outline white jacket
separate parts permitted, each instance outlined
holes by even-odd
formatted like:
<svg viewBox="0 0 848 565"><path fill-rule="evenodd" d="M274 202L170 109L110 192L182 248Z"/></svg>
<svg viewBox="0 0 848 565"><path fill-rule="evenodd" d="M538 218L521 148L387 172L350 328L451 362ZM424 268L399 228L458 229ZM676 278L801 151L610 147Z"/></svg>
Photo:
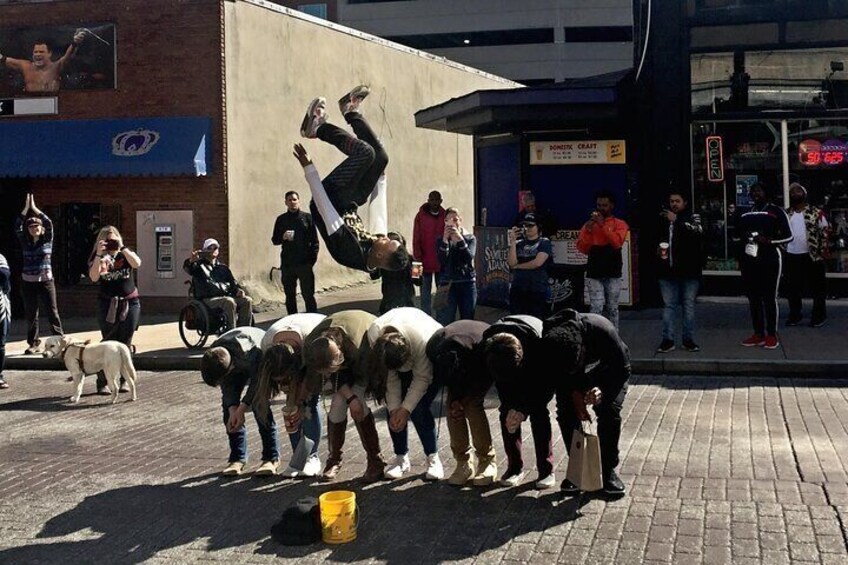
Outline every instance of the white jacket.
<svg viewBox="0 0 848 565"><path fill-rule="evenodd" d="M426 346L431 336L443 326L418 308L408 307L394 308L378 318L373 322L368 331L369 342L372 347L387 327L393 327L401 333L411 346L411 356L406 365L388 372L386 391L386 402L389 413L401 406L411 413L425 393L433 380L432 364L426 354ZM412 371L413 378L405 397L401 393L402 388L398 373Z"/></svg>
<svg viewBox="0 0 848 565"><path fill-rule="evenodd" d="M280 319L270 326L263 336L261 343L261 348L263 352L267 351L273 344L274 337L279 333L284 331L291 332L299 335L301 344L304 340L326 316L322 314L314 313L298 313L286 316Z"/></svg>

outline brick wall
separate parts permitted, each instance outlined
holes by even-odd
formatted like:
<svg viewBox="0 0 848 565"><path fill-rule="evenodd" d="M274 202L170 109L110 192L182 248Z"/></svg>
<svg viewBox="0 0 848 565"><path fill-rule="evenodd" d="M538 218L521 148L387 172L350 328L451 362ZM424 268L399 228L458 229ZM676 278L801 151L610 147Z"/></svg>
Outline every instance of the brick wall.
<svg viewBox="0 0 848 565"><path fill-rule="evenodd" d="M117 44L117 89L105 91L65 91L59 93L59 115L42 118L64 120L137 117L207 116L212 118L211 174L207 177L63 178L21 180L21 187L29 186L41 208L46 209L69 202L87 202L121 206L121 230L128 245L136 246L136 210L194 210L195 240L213 233L227 251L228 211L223 154L222 57L222 9L220 0L84 0L43 4L16 4L0 6L0 19L3 27L21 27L109 22L116 24ZM61 312L65 315L91 312L94 290L79 286L59 288ZM143 309L149 312L173 307L174 299L144 301Z"/></svg>

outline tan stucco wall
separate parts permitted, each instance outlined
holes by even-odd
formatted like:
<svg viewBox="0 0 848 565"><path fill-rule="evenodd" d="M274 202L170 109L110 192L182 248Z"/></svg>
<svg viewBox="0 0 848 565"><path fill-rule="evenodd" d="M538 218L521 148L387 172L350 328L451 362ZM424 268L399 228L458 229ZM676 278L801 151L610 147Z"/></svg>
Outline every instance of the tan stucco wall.
<svg viewBox="0 0 848 565"><path fill-rule="evenodd" d="M389 226L405 235L411 247L413 217L431 189L443 192L445 206L456 205L464 211L465 225L473 226L473 154L471 137L415 128L413 114L418 110L479 89L516 86L510 82L428 56L328 24L245 1L225 2L226 98L226 138L228 170L230 263L237 278L245 281L252 294L265 298L269 268L279 264L279 247L272 246L270 240L275 217L284 211L283 194L288 190L298 190L305 210L311 197L301 169L291 153L293 143L303 141L323 177L343 159L337 150L318 140L301 140L298 130L308 103L318 95L327 96L331 122L344 124L335 101L356 84L369 84L373 92L363 105L363 111L385 146L391 160L387 169ZM316 271L316 284L319 289L365 280L368 276L336 265L321 243L322 249ZM278 291L271 298L280 300Z"/></svg>

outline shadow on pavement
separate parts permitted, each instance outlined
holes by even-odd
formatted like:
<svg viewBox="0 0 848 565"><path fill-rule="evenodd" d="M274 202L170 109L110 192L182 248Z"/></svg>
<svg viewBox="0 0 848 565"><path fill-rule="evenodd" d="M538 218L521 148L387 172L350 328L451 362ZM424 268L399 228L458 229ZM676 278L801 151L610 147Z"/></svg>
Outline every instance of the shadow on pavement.
<svg viewBox="0 0 848 565"><path fill-rule="evenodd" d="M537 497L530 484L518 489L456 489L444 483L421 485L418 477L363 487L357 482L327 484L285 481L277 478L264 482L251 477L228 479L215 475L206 475L168 484L117 488L86 498L75 507L48 520L37 536L40 543L0 551L1 563L92 562L140 563L162 552L161 558L181 560L166 550L178 548L183 560L187 551L207 552L249 545L264 540L256 553L296 559L321 552L318 558L348 561L373 558L391 563L431 562L473 556L485 550L496 549L524 534L539 533L579 518L583 499L562 497L558 492ZM335 546L321 543L297 547L282 546L269 538L270 526L278 520L283 510L303 496L317 496L324 491L354 488L362 514L356 542ZM100 538L49 542L50 538L87 537L93 534Z"/></svg>
<svg viewBox="0 0 848 565"><path fill-rule="evenodd" d="M714 376L702 375L693 376L681 375L637 375L631 377L629 383L647 386L657 386L672 390L712 390L755 387L788 388L800 387L809 388L836 388L848 386L848 379L842 378L813 378L807 377L796 379L789 377L746 376L728 376L718 375Z"/></svg>
<svg viewBox="0 0 848 565"><path fill-rule="evenodd" d="M27 399L0 404L0 411L54 412L58 412L82 410L105 407L111 407L111 401L109 396L101 395L103 399L103 403L93 404L87 404L83 403L71 404L69 401L71 385L68 385L69 394L63 396L59 396ZM83 394L81 398L93 396L99 396L94 392ZM122 394L119 398L118 403L128 399Z"/></svg>

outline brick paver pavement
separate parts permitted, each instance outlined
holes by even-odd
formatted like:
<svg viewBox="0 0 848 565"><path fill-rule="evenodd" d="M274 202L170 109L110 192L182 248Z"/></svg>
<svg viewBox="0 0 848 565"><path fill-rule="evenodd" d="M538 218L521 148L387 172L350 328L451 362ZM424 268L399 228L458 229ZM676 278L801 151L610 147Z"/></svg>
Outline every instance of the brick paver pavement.
<svg viewBox="0 0 848 565"><path fill-rule="evenodd" d="M619 501L569 498L532 489L533 471L520 489L456 490L445 484L423 484L424 456L412 432L413 476L364 488L352 481L336 484L356 489L362 512L358 541L342 546L283 547L270 540L267 532L284 508L303 495L316 495L334 487L311 482L246 477L228 480L216 476L226 459L226 440L220 420L219 393L203 384L195 372L141 373L138 402L108 406L106 397L93 396L93 378L86 385L86 395L76 407L64 402L71 390L62 373L6 372L12 388L0 393L2 423L0 454L0 563L268 562L280 558L306 563L325 561L409 563L459 562L590 563L848 563L845 526L848 519L848 382L751 378L635 377L625 407L621 472L630 492ZM365 469L358 438L350 425L342 479L352 479ZM442 424L441 454L449 473L453 464ZM251 420L252 469L257 463L260 443ZM557 475L564 473L564 449L557 435ZM391 451L381 411L379 426L385 456ZM495 402L489 403L489 416L496 423Z"/></svg>

